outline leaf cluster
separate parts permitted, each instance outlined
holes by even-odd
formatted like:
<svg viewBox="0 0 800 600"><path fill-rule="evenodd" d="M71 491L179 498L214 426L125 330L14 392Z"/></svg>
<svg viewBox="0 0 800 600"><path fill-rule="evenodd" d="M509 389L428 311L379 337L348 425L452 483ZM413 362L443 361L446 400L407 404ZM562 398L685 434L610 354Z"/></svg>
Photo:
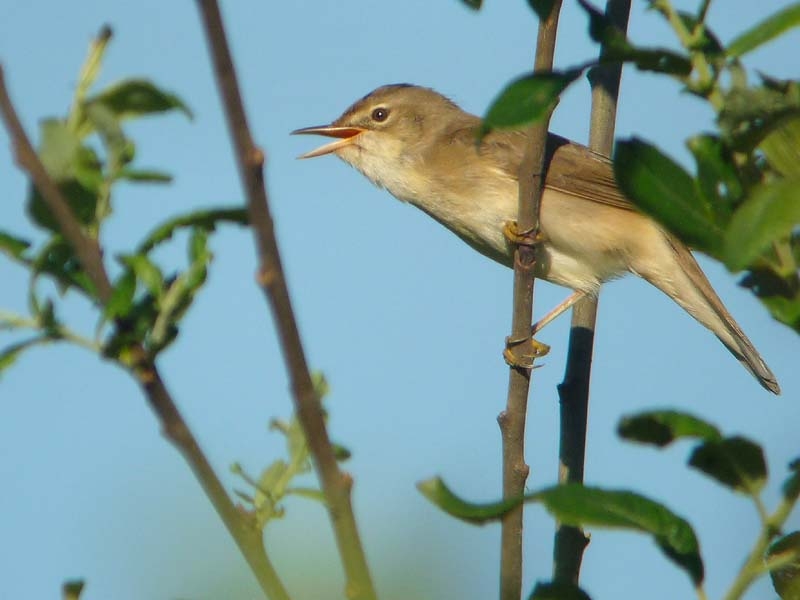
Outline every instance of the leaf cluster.
<svg viewBox="0 0 800 600"><path fill-rule="evenodd" d="M696 440L697 444L691 453L688 464L721 485L752 500L762 521L764 543L757 554L760 560L743 572L752 579L769 571L782 598L792 598L780 589L795 590L797 585L799 533L780 536L781 528L800 495L800 465L797 461L790 466L790 473L783 485L782 503L771 515L766 513L760 495L769 477L762 447L742 436L725 436L712 424L690 414L667 410L647 412L621 419L617 432L625 439L662 448L678 440ZM450 515L472 524L483 524L502 519L505 514L523 502L540 504L562 524L580 527L620 529L649 535L665 556L688 575L696 589L702 590L704 566L697 537L690 523L661 503L629 490L611 490L572 483L552 487L527 494L520 498L480 504L464 501L438 477L418 483L419 490L434 504ZM538 583L529 600L551 598L589 598L585 592L571 584L557 581ZM777 541L768 550L766 544L777 537Z"/></svg>
<svg viewBox="0 0 800 600"><path fill-rule="evenodd" d="M151 360L176 338L178 324L206 279L212 254L208 246L208 235L220 222L246 224L247 216L243 208L209 209L175 217L156 227L133 251L116 256L121 272L113 283L111 299L101 298L97 289L83 268L74 248L68 243L39 191L31 184L27 199L27 213L44 234L44 241L37 245L10 232L0 230L0 252L30 272L28 292L29 317L0 313L0 331L34 330L34 336L10 344L0 352L0 372L11 365L24 350L41 343L63 340L73 341L128 366L144 357L134 355L133 348L142 348ZM123 129L126 122L170 112L180 112L191 118L191 111L179 97L142 78L126 79L96 92L92 89L112 33L106 27L94 41L80 75L73 100L67 115L45 119L40 123L38 157L65 200L86 239L98 240L104 223L113 214L112 191L122 182L163 184L171 181L171 176L161 170L140 168L135 164L136 145ZM60 296L73 291L103 310L93 339L73 333L58 317L58 300L48 296L44 280L54 283ZM152 255L180 229L188 230L187 267L165 274Z"/></svg>
<svg viewBox="0 0 800 600"><path fill-rule="evenodd" d="M254 478L247 474L239 463L233 463L230 471L239 476L249 487L249 491L235 490L236 495L242 500L254 516L256 525L262 530L270 520L281 518L286 514L283 503L288 496L298 496L325 503L324 493L319 488L293 485L296 478L312 471L311 455L302 426L297 417L293 416L289 421L274 419L270 422L270 429L284 436L286 445L287 459L277 459L263 469L259 477ZM322 373L313 373L314 389L319 402L322 402L329 392L327 381ZM335 445L336 459L341 462L347 460L351 453L341 445Z"/></svg>

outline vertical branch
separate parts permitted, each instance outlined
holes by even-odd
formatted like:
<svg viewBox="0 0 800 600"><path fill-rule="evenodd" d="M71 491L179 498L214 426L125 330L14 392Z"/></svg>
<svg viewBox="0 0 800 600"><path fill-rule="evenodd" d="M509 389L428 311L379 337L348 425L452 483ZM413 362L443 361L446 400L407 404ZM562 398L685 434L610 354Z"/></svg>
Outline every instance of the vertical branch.
<svg viewBox="0 0 800 600"><path fill-rule="evenodd" d="M591 368L597 308L597 298L586 297L577 303L573 310L567 361L564 380L559 386L560 414L559 483L583 482ZM613 148L616 112L622 65L607 64L596 67L590 71L589 77L592 88L592 104L590 134L590 149L609 157ZM556 580L578 583L583 553L590 540L581 529L559 524L556 532L554 550L554 576ZM606 14L616 26L624 32L627 28L631 0L608 0Z"/></svg>
<svg viewBox="0 0 800 600"><path fill-rule="evenodd" d="M282 352L289 373L296 413L305 433L324 495L346 576L346 597L356 600L372 600L376 597L351 506L352 477L340 470L328 435L320 402L314 390L294 315L277 245L263 176L264 154L254 143L249 129L218 5L215 0L198 0L216 76L236 154L240 177L244 188L259 261L258 280L269 303L279 336Z"/></svg>
<svg viewBox="0 0 800 600"><path fill-rule="evenodd" d="M531 336L534 284L533 274L536 263L536 245L539 229L539 208L543 186L543 168L549 116L529 129L526 149L519 170L519 198L515 237L512 330L507 342L506 358L510 366L509 382L506 408L498 417L502 440L503 466L503 494L505 498L516 498L523 494L529 469L524 456L524 443L527 403L533 359L536 355L536 343ZM501 542L500 600L520 600L522 584L522 541L523 509L521 505L505 515L502 521ZM556 0L547 19L541 21L539 27L534 68L535 72L552 70L558 20L561 4L561 0Z"/></svg>

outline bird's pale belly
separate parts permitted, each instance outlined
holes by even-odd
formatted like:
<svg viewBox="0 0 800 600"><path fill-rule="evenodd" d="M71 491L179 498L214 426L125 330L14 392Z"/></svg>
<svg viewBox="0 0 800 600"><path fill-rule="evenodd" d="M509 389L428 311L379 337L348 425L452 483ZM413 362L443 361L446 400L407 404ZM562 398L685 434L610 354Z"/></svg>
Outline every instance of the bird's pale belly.
<svg viewBox="0 0 800 600"><path fill-rule="evenodd" d="M539 247L540 253L536 276L552 283L594 294L602 283L628 273L627 249L608 244L610 240L618 240L620 236L609 236L602 226L603 220L595 213L607 210L620 211L546 188L541 208L540 223L543 242ZM503 210L496 203L492 212L473 205L470 211L461 206L459 212L445 210L450 203L440 201L433 210L426 210L424 205L420 207L480 253L508 267L513 267L513 246L503 234L503 225L516 219L516 202L504 203ZM630 213L637 221L643 217Z"/></svg>

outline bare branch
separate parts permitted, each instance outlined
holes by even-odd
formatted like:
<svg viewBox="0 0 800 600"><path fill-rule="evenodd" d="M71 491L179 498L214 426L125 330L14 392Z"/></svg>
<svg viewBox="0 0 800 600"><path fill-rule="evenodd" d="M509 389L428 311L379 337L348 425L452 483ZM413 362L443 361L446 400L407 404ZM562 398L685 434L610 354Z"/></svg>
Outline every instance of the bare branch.
<svg viewBox="0 0 800 600"><path fill-rule="evenodd" d="M591 368L597 308L597 298L585 297L574 307L564 380L559 386L560 414L559 483L583 482ZM592 87L592 103L590 137L590 147L597 152L610 157L613 146L617 102L621 73L621 65L602 65L592 69L589 76ZM558 524L554 547L554 576L556 580L578 583L583 553L590 540L580 528L566 526ZM631 0L608 0L606 14L622 31L626 30L630 9Z"/></svg>
<svg viewBox="0 0 800 600"><path fill-rule="evenodd" d="M536 344L531 336L534 287L534 274L539 228L539 208L543 187L543 169L549 117L530 128L527 147L520 166L518 215L516 229L517 244L514 255L514 273L512 330L507 342L507 357L511 366L506 409L498 417L502 437L503 455L503 498L516 498L522 496L529 471L524 455L525 424L531 371L536 351ZM522 584L522 545L523 505L518 506L502 519L500 595L501 600L520 600ZM540 21L534 71L550 71L552 66L561 1L556 0L547 19Z"/></svg>
<svg viewBox="0 0 800 600"><path fill-rule="evenodd" d="M296 412L305 433L326 500L347 579L346 595L350 599L370 600L376 597L351 506L352 478L339 469L332 444L329 439L320 402L315 393L295 319L276 241L263 176L264 154L254 143L250 133L218 5L215 0L198 0L214 66L218 88L223 99L229 128L238 161L239 172L246 195L249 214L254 233L259 264L258 280L270 305L279 335L281 347L290 377Z"/></svg>

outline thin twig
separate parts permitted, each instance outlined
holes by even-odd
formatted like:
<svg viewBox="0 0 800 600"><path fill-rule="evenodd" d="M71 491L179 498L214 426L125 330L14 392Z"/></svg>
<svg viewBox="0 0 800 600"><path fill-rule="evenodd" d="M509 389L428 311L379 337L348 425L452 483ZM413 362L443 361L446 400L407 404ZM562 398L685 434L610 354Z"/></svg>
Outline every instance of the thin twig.
<svg viewBox="0 0 800 600"><path fill-rule="evenodd" d="M587 297L580 301L573 310L566 368L563 382L559 386L560 416L559 483L583 482L584 473L586 438L592 356L597 310L597 298ZM621 65L602 65L592 69L589 76L592 87L592 104L590 134L590 147L597 152L610 157L613 147L617 101L621 75ZM558 524L554 547L554 579L578 584L583 553L589 542L588 536L579 528ZM623 31L627 29L631 0L608 0L606 14L613 23Z"/></svg>
<svg viewBox="0 0 800 600"><path fill-rule="evenodd" d="M532 347L531 328L534 288L533 274L536 264L536 246L539 228L539 208L543 187L543 169L549 120L549 116L530 128L528 134L528 141L519 171L519 187L517 232L526 242L517 245L514 254L514 274L512 328L508 349ZM525 427L532 360L528 363L520 362L510 368L506 409L498 417L502 439L503 467L503 494L505 498L517 498L523 494L529 471L524 455ZM523 509L521 505L506 514L502 521L501 539L500 600L520 600L522 584L522 543ZM548 17L539 23L534 72L552 71L553 59L561 0L556 0Z"/></svg>
<svg viewBox="0 0 800 600"><path fill-rule="evenodd" d="M101 345L97 342L82 336L68 328L60 324L55 325L49 329L43 326L41 322L35 319L25 317L4 311L0 311L0 331L22 329L29 329L44 333L40 343L52 343L61 340L73 343L77 346L84 348L96 354L102 351Z"/></svg>
<svg viewBox="0 0 800 600"><path fill-rule="evenodd" d="M304 430L325 497L346 576L346 596L351 599L373 600L376 596L361 543L351 505L352 478L340 470L327 432L319 399L315 393L295 319L276 241L263 177L264 154L254 143L250 133L218 5L215 0L198 0L214 66L218 88L223 99L228 125L233 141L241 179L246 195L249 214L254 233L259 264L258 279L270 305L280 340L281 347L290 377L293 397L298 418Z"/></svg>
<svg viewBox="0 0 800 600"><path fill-rule="evenodd" d="M165 435L181 452L245 557L265 593L273 600L290 600L265 552L261 532L252 516L239 509L232 501L203 453L165 386L155 365L140 345L132 350L140 357L135 362L133 373L143 390L152 409L157 415ZM64 236L75 251L82 266L97 290L101 303L105 303L111 295L112 288L103 264L100 248L96 240L85 236L59 189L46 172L20 123L8 94L0 66L0 108L14 146L18 163L29 175L57 220Z"/></svg>
<svg viewBox="0 0 800 600"><path fill-rule="evenodd" d="M722 600L739 600L754 581L765 573L765 556L771 541L783 527L786 521L792 512L798 500L797 495L787 494L783 498L780 504L766 522L762 525L762 529L747 559L730 588Z"/></svg>

